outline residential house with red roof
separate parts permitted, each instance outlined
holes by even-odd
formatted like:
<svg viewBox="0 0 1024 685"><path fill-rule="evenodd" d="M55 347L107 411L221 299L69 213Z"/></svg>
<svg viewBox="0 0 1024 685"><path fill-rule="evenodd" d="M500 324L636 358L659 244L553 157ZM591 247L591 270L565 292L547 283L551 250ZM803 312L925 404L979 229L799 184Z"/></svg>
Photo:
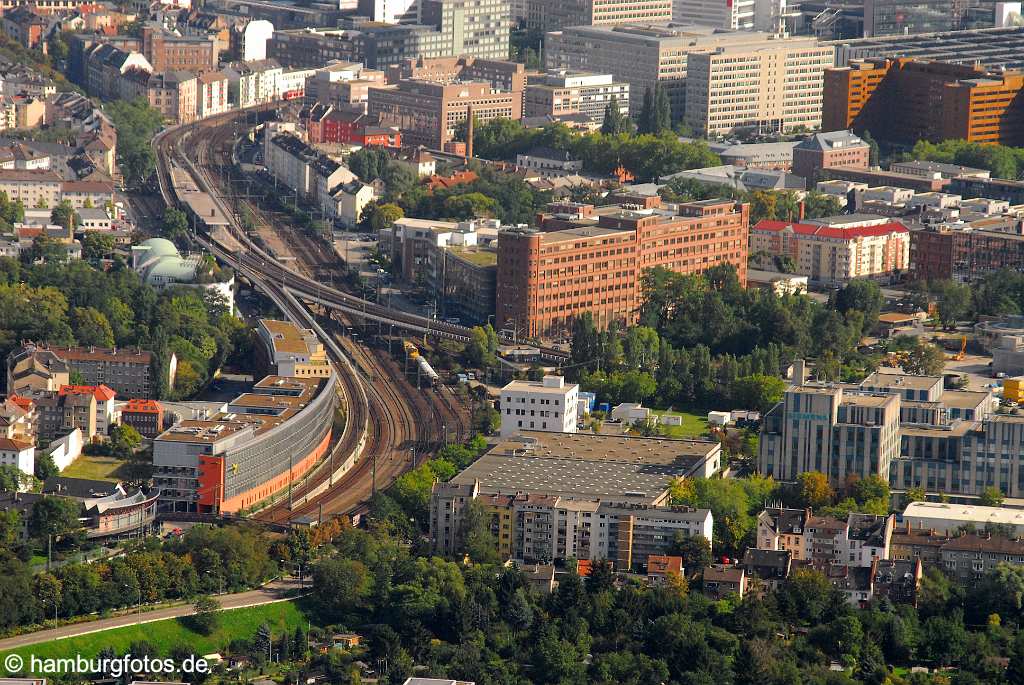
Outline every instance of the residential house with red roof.
<svg viewBox="0 0 1024 685"><path fill-rule="evenodd" d="M116 392L107 386L102 384L96 386L82 385L64 385L59 390L59 395L92 395L95 399L95 424L96 432L100 435L107 435L109 431L118 421L115 403Z"/></svg>
<svg viewBox="0 0 1024 685"><path fill-rule="evenodd" d="M133 398L122 405L120 411L120 417L122 424L134 427L143 437L153 438L160 434L164 429L162 405L157 400Z"/></svg>
<svg viewBox="0 0 1024 685"><path fill-rule="evenodd" d="M763 251L774 257L790 257L795 267L795 274L807 276L811 282L826 285L840 285L857 278L870 278L886 283L894 281L909 268L910 232L902 223L882 217L855 214L800 222L762 220L750 229L750 254Z"/></svg>

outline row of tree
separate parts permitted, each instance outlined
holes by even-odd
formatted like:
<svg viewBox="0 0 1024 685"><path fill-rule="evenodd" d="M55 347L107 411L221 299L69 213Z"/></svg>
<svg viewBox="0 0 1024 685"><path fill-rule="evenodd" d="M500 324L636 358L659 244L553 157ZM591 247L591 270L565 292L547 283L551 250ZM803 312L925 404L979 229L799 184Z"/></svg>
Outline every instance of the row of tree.
<svg viewBox="0 0 1024 685"><path fill-rule="evenodd" d="M1024 148L1007 146L993 143L981 143L971 142L961 139L949 139L936 144L922 140L917 142L911 151L902 156L907 160L926 160L954 164L983 169L990 171L993 177L1007 179L1017 179L1024 178Z"/></svg>
<svg viewBox="0 0 1024 685"><path fill-rule="evenodd" d="M685 143L669 131L645 133L643 127L637 135L625 130L612 133L597 132L586 134L578 134L562 124L554 124L541 129L527 129L517 122L506 119L495 119L478 125L474 134L474 150L476 155L485 159L515 161L516 155L537 147L546 147L561 152L567 152L575 159L582 160L586 173L608 175L621 165L639 180L648 181L683 170L718 165L720 160L703 141Z"/></svg>
<svg viewBox="0 0 1024 685"><path fill-rule="evenodd" d="M179 539L164 542L151 538L116 558L88 563L64 565L52 571L33 574L27 565L11 551L11 543L0 546L0 631L39 622L55 615L68 618L140 604L187 598L223 591L236 591L253 587L274 576L279 570L269 539L257 529L242 527L217 528L196 526ZM39 535L58 530L78 514L79 503L65 498L48 497L40 501L51 503L46 513L34 511L28 528Z"/></svg>

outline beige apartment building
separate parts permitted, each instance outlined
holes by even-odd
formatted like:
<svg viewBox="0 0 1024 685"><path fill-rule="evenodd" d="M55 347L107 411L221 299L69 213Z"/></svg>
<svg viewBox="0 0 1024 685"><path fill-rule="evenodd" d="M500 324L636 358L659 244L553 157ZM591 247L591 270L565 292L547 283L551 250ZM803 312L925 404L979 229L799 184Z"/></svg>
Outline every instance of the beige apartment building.
<svg viewBox="0 0 1024 685"><path fill-rule="evenodd" d="M831 59L820 61L823 53L832 54L817 47L813 38L782 38L763 32L726 30L709 26L672 24L654 25L632 23L612 26L574 26L545 34L545 69L612 74L616 82L628 83L630 87L630 110L635 115L639 113L645 91L659 85L667 91L675 121L684 117L689 90L688 83L688 66L694 55L722 53L736 49L731 57L736 58L764 48L772 55L781 50L781 55L770 59L760 58L719 65L717 60L708 62L703 71L717 88L734 79L725 78L741 67L746 81L752 82L730 88L730 97L738 102L714 102L715 107L737 107L748 111L750 99L766 99L763 109L792 117L809 106L802 103L818 98L819 118L823 66L832 66ZM784 98L779 81L789 89L789 96L797 97L798 105L767 105L768 95L773 103Z"/></svg>
<svg viewBox="0 0 1024 685"><path fill-rule="evenodd" d="M54 207L59 202L63 181L60 175L54 171L41 169L35 170L3 169L0 173L0 192L4 192L12 202L20 200L26 208L39 207Z"/></svg>
<svg viewBox="0 0 1024 685"><path fill-rule="evenodd" d="M815 38L770 39L759 38L748 43L728 45L712 52L694 53L688 57L685 119L698 135L721 136L740 130L755 130L762 133L787 132L802 127L811 130L821 126L823 71L833 65L833 48L820 45Z"/></svg>
<svg viewBox="0 0 1024 685"><path fill-rule="evenodd" d="M608 104L614 99L621 114L628 116L630 91L629 84L616 82L611 74L559 71L529 77L524 97L524 117L561 116L573 114L584 114L591 122L602 122Z"/></svg>
<svg viewBox="0 0 1024 685"><path fill-rule="evenodd" d="M442 83L413 80L402 80L398 84L384 88L370 88L367 113L372 117L379 117L382 125L399 127L402 131L404 141L409 145L423 145L432 149L439 149L453 139L457 125L466 119L470 106L476 120L485 122L497 118L517 120L522 117L522 92L497 91L488 82Z"/></svg>
<svg viewBox="0 0 1024 685"><path fill-rule="evenodd" d="M537 30L550 31L572 26L588 26L613 25L627 23L651 23L670 22L673 17L673 0L525 0L526 22L528 28Z"/></svg>

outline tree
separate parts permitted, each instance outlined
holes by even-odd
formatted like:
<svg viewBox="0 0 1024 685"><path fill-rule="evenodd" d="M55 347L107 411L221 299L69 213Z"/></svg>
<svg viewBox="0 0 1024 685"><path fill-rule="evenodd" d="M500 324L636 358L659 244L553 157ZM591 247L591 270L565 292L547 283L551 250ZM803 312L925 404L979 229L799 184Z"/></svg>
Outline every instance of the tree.
<svg viewBox="0 0 1024 685"><path fill-rule="evenodd" d="M385 150L373 147L366 147L352 153L347 160L349 169L364 182L368 183L382 176L386 168L390 158Z"/></svg>
<svg viewBox="0 0 1024 685"><path fill-rule="evenodd" d="M110 116L118 133L117 149L118 165L127 183L131 185L139 185L155 171L155 156L151 143L154 136L163 124L163 116L160 111L152 107L145 98L141 97L134 100L118 100L107 103L106 110Z"/></svg>
<svg viewBox="0 0 1024 685"><path fill-rule="evenodd" d="M466 361L469 366L479 369L484 369L495 365L497 361L491 348L490 339L487 328L493 333L493 329L488 323L487 327L475 326L470 331L470 339L464 349Z"/></svg>
<svg viewBox="0 0 1024 685"><path fill-rule="evenodd" d="M527 630L533 622L534 616L533 609L523 589L519 587L512 596L507 609L508 616L510 624L514 630L521 631Z"/></svg>
<svg viewBox="0 0 1024 685"><path fill-rule="evenodd" d="M945 356L942 350L936 345L918 339L912 348L908 349L906 360L902 363L902 367L905 372L914 375L938 376L942 374L945 363Z"/></svg>
<svg viewBox="0 0 1024 685"><path fill-rule="evenodd" d="M20 512L15 509L8 509L6 510L0 510L0 547L12 549L19 539L21 535L22 521Z"/></svg>
<svg viewBox="0 0 1024 685"><path fill-rule="evenodd" d="M375 234L384 229L390 228L396 221L404 217L404 212L400 206L390 203L386 203L378 205L372 205L374 208L372 212L369 224L371 229Z"/></svg>
<svg viewBox="0 0 1024 685"><path fill-rule="evenodd" d="M79 519L81 505L76 501L61 497L47 496L36 501L33 505L28 522L28 531L31 536L40 539L44 539L50 536L58 537L72 532L80 528Z"/></svg>
<svg viewBox="0 0 1024 685"><path fill-rule="evenodd" d="M608 135L616 135L629 132L630 124L628 117L622 114L619 104L615 96L612 96L605 108L604 117L601 129L601 133Z"/></svg>
<svg viewBox="0 0 1024 685"><path fill-rule="evenodd" d="M211 634L219 627L221 606L217 600L207 595L202 595L195 600L193 607L194 613L192 617L192 622L200 633L207 635Z"/></svg>
<svg viewBox="0 0 1024 685"><path fill-rule="evenodd" d="M742 407L750 408L765 413L781 401L786 385L780 377L761 374L756 374L736 379L730 388L730 394L736 404Z"/></svg>
<svg viewBox="0 0 1024 685"><path fill-rule="evenodd" d="M672 117L671 106L666 89L657 84L655 88L654 113L654 118L652 124L652 133L659 135L664 132L671 131L671 123Z"/></svg>
<svg viewBox="0 0 1024 685"><path fill-rule="evenodd" d="M995 507L1001 506L1004 500L1004 495L998 487L990 486L984 489L980 495L978 501L979 505Z"/></svg>
<svg viewBox="0 0 1024 685"><path fill-rule="evenodd" d="M51 212L51 222L64 228L70 236L81 221L75 209L69 200L62 200Z"/></svg>
<svg viewBox="0 0 1024 685"><path fill-rule="evenodd" d="M861 136L862 140L869 145L869 166L876 167L879 165L880 149L878 144L871 135L870 131L865 130Z"/></svg>
<svg viewBox="0 0 1024 685"><path fill-rule="evenodd" d="M904 506L914 502L926 501L926 492L924 487L918 486L914 486L906 490L903 496L903 502Z"/></svg>
<svg viewBox="0 0 1024 685"><path fill-rule="evenodd" d="M659 354L659 336L654 329L644 326L633 326L627 331L623 345L624 363L629 369L638 370L652 371L657 362Z"/></svg>
<svg viewBox="0 0 1024 685"><path fill-rule="evenodd" d="M34 474L37 479L44 482L48 479L60 473L51 454L47 453L37 453L34 465Z"/></svg>
<svg viewBox="0 0 1024 685"><path fill-rule="evenodd" d="M655 132L656 117L655 108L655 100L654 95L650 87L647 87L644 92L641 109L637 125L638 134L647 134Z"/></svg>
<svg viewBox="0 0 1024 685"><path fill-rule="evenodd" d="M473 430L477 433L485 435L491 435L500 428L501 420L500 414L489 401L474 403L472 419Z"/></svg>
<svg viewBox="0 0 1024 685"><path fill-rule="evenodd" d="M878 283L869 279L853 279L835 294L835 307L840 313L845 314L852 310L861 311L864 315L861 333L868 334L876 325L883 298Z"/></svg>
<svg viewBox="0 0 1024 685"><path fill-rule="evenodd" d="M805 218L811 219L832 216L842 213L842 207L839 200L836 196L826 194L813 190L808 192L803 199L805 210Z"/></svg>
<svg viewBox="0 0 1024 685"><path fill-rule="evenodd" d="M816 470L800 473L797 479L799 490L799 501L801 506L813 509L818 509L830 505L836 494L830 486L826 475Z"/></svg>
<svg viewBox="0 0 1024 685"><path fill-rule="evenodd" d="M263 623L259 627L252 641L252 652L254 657L259 661L269 660L271 656L272 634L270 627L267 623Z"/></svg>
<svg viewBox="0 0 1024 685"><path fill-rule="evenodd" d="M363 607L370 594L372 587L372 577L366 566L358 560L335 558L329 558L321 561L316 565L313 575L314 596L319 606L331 617L340 619L350 614L357 609Z"/></svg>
<svg viewBox="0 0 1024 685"><path fill-rule="evenodd" d="M114 239L100 231L88 231L81 241L82 245L83 257L87 259L101 259L113 253L115 246Z"/></svg>
<svg viewBox="0 0 1024 685"><path fill-rule="evenodd" d="M687 535L681 531L677 531L670 546L671 554L682 558L684 569L692 570L704 568L712 562L712 556L710 543L706 538L700 535Z"/></svg>
<svg viewBox="0 0 1024 685"><path fill-rule="evenodd" d="M857 479L853 482L850 488L850 493L858 505L864 505L871 502L884 502L887 511L890 494L890 487L887 480L875 474L872 474L864 478Z"/></svg>
<svg viewBox="0 0 1024 685"><path fill-rule="evenodd" d="M21 490L27 479L27 474L23 474L16 466L5 464L0 466L0 492L16 492Z"/></svg>
<svg viewBox="0 0 1024 685"><path fill-rule="evenodd" d="M134 427L125 424L121 424L112 428L109 435L110 439L111 450L114 455L119 458L124 459L130 458L142 443L142 437Z"/></svg>
<svg viewBox="0 0 1024 685"><path fill-rule="evenodd" d="M74 307L71 312L71 323L77 341L81 346L113 347L115 343L113 331L109 322L103 313L92 307Z"/></svg>
<svg viewBox="0 0 1024 685"><path fill-rule="evenodd" d="M169 207L165 209L162 224L162 230L163 236L170 240L175 241L183 238L187 235L188 229L188 224L187 217L183 211L173 207Z"/></svg>
<svg viewBox="0 0 1024 685"><path fill-rule="evenodd" d="M462 514L459 533L459 547L474 563L493 564L500 562L497 552L497 541L491 530L491 516L479 500L473 499L466 506Z"/></svg>
<svg viewBox="0 0 1024 685"><path fill-rule="evenodd" d="M969 285L955 282L951 280L945 280L933 285L933 290L938 293L937 310L938 317L944 327L948 329L955 328L958 321L963 319L971 309L971 290Z"/></svg>

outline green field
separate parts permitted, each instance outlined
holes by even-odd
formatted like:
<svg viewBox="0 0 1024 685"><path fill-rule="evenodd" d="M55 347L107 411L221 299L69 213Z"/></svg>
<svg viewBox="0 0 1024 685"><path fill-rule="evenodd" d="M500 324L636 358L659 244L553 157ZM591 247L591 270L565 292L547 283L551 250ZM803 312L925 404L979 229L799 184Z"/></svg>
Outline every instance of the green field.
<svg viewBox="0 0 1024 685"><path fill-rule="evenodd" d="M123 627L76 637L31 645L0 653L0 660L9 653L16 653L27 659L29 654L44 658L70 657L79 654L86 658L95 657L105 646L113 649L116 654L126 653L133 642L145 640L154 646L161 656L167 655L171 649L180 646L197 655L223 652L232 639L250 639L262 623L267 622L275 637L286 631L293 632L297 626L306 627L309 615L300 602L295 600L254 607L222 611L219 628L208 637L191 630L187 619L169 619L140 625ZM88 629L88 624L83 624L83 629Z"/></svg>
<svg viewBox="0 0 1024 685"><path fill-rule="evenodd" d="M123 461L110 456L82 455L59 474L68 477L97 480L116 481L123 477L119 472L127 464Z"/></svg>
<svg viewBox="0 0 1024 685"><path fill-rule="evenodd" d="M689 438L700 437L706 434L707 430L707 422L706 417L686 412L654 410L653 412L659 416L664 415L682 416L682 424L679 426L670 426L659 423L658 426L661 433L667 437L674 438Z"/></svg>

